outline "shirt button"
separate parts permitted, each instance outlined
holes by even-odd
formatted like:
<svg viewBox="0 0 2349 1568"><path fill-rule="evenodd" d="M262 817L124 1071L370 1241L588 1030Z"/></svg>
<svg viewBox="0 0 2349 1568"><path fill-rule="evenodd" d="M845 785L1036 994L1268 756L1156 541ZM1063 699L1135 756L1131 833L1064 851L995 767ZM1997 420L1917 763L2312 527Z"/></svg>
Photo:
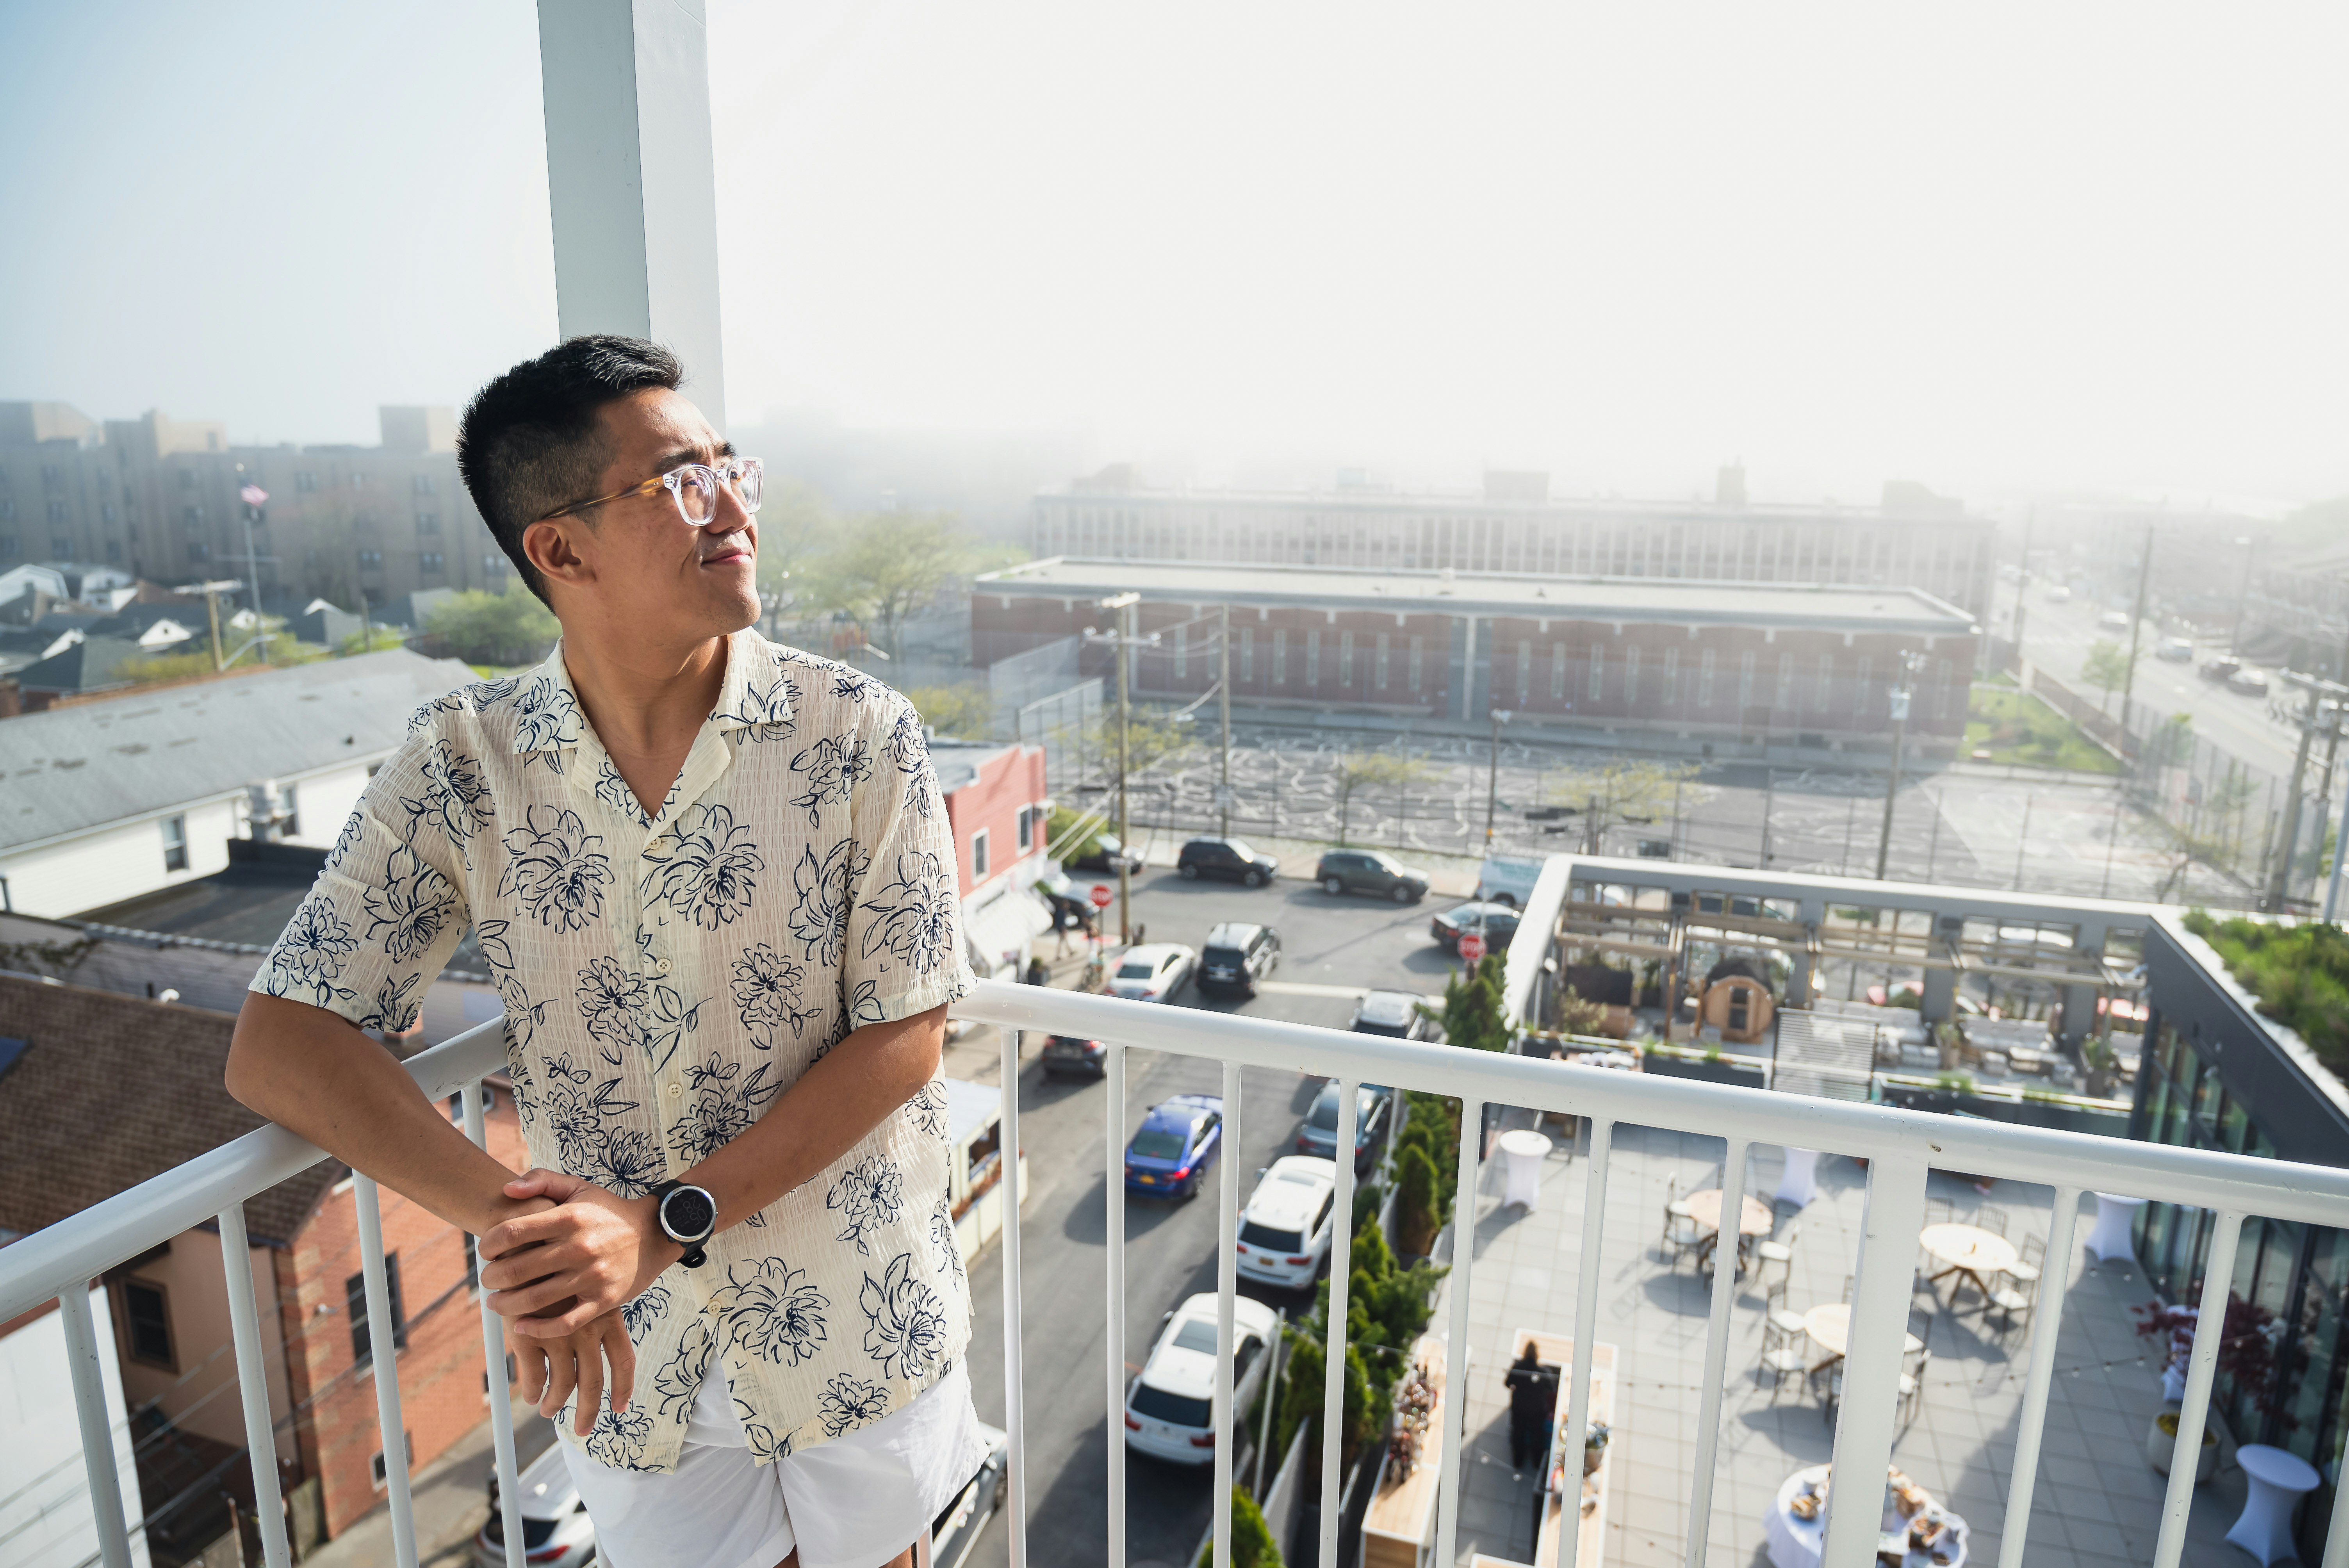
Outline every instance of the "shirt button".
<svg viewBox="0 0 2349 1568"><path fill-rule="evenodd" d="M660 958L654 966L655 973L661 975L667 975L671 971L671 962L666 958Z"/></svg>
<svg viewBox="0 0 2349 1568"><path fill-rule="evenodd" d="M667 1088L667 1097L673 1099L681 1098L682 1092L682 1087L680 1083L672 1082Z"/></svg>

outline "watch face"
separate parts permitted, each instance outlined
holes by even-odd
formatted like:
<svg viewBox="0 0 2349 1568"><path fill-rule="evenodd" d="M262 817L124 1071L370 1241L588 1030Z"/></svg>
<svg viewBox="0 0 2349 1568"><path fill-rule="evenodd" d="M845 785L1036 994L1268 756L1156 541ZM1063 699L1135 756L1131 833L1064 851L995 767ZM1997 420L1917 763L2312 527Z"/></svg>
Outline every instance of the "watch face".
<svg viewBox="0 0 2349 1568"><path fill-rule="evenodd" d="M694 1240L707 1236L714 1226L715 1210L711 1197L700 1188L687 1186L672 1191L662 1201L660 1215L664 1230L674 1239L682 1241Z"/></svg>

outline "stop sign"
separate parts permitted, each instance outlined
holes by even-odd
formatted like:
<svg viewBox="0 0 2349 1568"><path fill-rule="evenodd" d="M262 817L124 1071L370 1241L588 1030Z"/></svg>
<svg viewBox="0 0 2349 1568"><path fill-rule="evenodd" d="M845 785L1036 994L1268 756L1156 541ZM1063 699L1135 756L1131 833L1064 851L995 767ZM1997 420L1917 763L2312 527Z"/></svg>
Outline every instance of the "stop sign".
<svg viewBox="0 0 2349 1568"><path fill-rule="evenodd" d="M1109 886L1097 884L1092 888L1089 896L1091 903L1095 908L1105 909L1112 903L1114 895Z"/></svg>
<svg viewBox="0 0 2349 1568"><path fill-rule="evenodd" d="M1462 934L1458 940L1458 954L1464 961L1472 965L1480 961L1486 954L1486 943L1482 935L1474 932Z"/></svg>

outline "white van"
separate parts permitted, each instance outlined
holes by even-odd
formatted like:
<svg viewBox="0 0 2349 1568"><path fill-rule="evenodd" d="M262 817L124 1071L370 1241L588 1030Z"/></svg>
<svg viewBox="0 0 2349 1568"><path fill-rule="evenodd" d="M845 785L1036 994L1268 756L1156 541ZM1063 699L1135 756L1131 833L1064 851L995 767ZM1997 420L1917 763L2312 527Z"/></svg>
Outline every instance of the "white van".
<svg viewBox="0 0 2349 1568"><path fill-rule="evenodd" d="M1487 856L1482 863L1475 901L1498 903L1522 909L1529 899L1545 861L1542 857Z"/></svg>

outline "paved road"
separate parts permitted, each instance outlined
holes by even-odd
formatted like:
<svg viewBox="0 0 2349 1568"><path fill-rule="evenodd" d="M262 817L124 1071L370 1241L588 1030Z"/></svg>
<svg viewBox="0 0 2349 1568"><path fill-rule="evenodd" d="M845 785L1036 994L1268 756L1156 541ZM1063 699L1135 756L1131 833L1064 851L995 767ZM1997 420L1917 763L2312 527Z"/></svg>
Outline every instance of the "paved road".
<svg viewBox="0 0 2349 1568"><path fill-rule="evenodd" d="M1107 1534L1105 1435L1111 1429L1104 1384L1103 1286L1104 1089L1095 1083L1044 1080L1030 1056L1021 1076L1022 1141L1030 1159L1030 1193L1023 1212L1023 1314L1031 1561L1044 1568L1101 1563ZM1273 923L1282 934L1287 955L1272 986L1245 1004L1204 1000L1187 990L1174 1005L1344 1027L1357 984L1440 992L1446 967L1425 929L1440 901L1403 908L1367 899L1331 900L1304 883L1285 882L1254 892L1226 884L1187 883L1165 871L1136 882L1135 913L1154 939L1198 945L1216 921L1238 918ZM1217 1194L1213 1188L1190 1203L1137 1198L1126 1201L1127 1367L1135 1371L1155 1339L1162 1315L1190 1294L1215 1289ZM1127 1461L1130 1562L1180 1563L1206 1525L1210 1475L1135 1456ZM1250 1071L1245 1078L1236 1173L1238 1202L1253 1185L1255 1172L1288 1146L1319 1083L1296 1074ZM971 1271L977 1317L970 1364L982 1416L1001 1422L1000 1248L992 1249ZM1135 1051L1129 1066L1129 1119L1174 1093L1219 1090L1219 1064ZM1242 1284L1245 1291L1294 1315L1310 1306L1310 1296ZM1007 1562L1006 1528L999 1522L981 1542L975 1563Z"/></svg>

